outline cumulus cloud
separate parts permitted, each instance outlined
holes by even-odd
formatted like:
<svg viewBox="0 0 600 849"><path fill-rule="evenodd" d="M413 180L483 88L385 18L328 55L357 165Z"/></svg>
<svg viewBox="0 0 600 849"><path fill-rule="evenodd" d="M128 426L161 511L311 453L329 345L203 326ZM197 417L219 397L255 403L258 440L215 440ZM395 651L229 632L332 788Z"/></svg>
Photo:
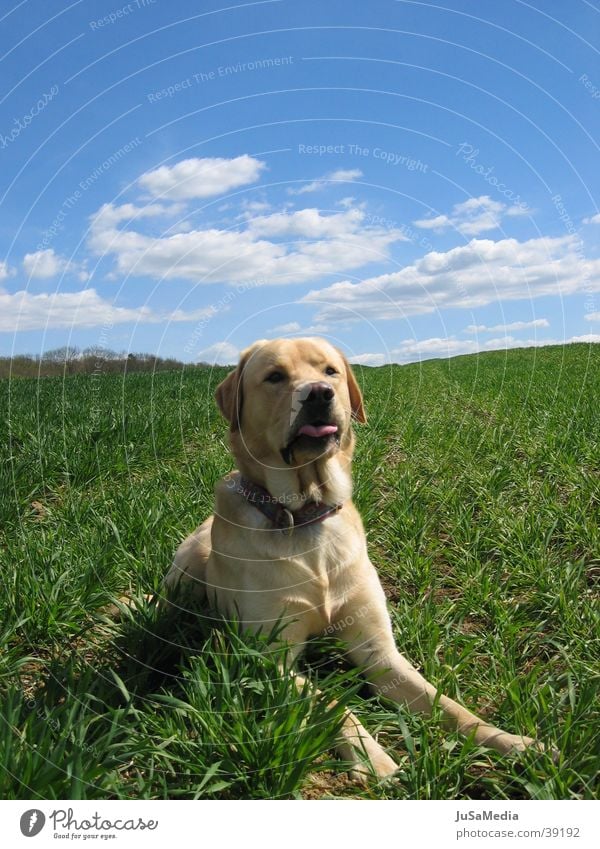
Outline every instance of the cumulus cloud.
<svg viewBox="0 0 600 849"><path fill-rule="evenodd" d="M388 248L395 242L407 239L400 230L360 225L363 215L359 210L323 216L316 210L302 210L291 213L279 213L252 220L244 230L194 229L160 237L147 235L132 226L117 227L133 212L138 217L159 214L162 210L151 207L124 209L107 204L92 218L89 245L97 255L113 254L116 260L116 269L120 274L211 283L220 282L232 284L252 280L265 284L297 283L326 274L359 268L370 262L388 259ZM289 244L277 243L261 237L262 233L272 236L287 236ZM310 238L315 241L301 241Z"/></svg>
<svg viewBox="0 0 600 849"><path fill-rule="evenodd" d="M324 324L316 324L305 326L296 321L276 326L268 332L272 334L281 334L286 335L290 334L307 336L323 334L329 332L329 327Z"/></svg>
<svg viewBox="0 0 600 849"><path fill-rule="evenodd" d="M569 342L578 343L600 343L600 334L589 333L587 334L575 336L568 340Z"/></svg>
<svg viewBox="0 0 600 849"><path fill-rule="evenodd" d="M493 199L486 195L455 204L450 215L441 214L437 216L414 221L415 226L424 229L431 229L440 232L451 227L464 235L473 236L499 227L503 217L527 214L529 210L525 209L520 205L509 206Z"/></svg>
<svg viewBox="0 0 600 849"><path fill-rule="evenodd" d="M387 360L385 355L382 353L365 353L361 354L353 354L348 356L349 362L354 365L379 366L384 364Z"/></svg>
<svg viewBox="0 0 600 849"><path fill-rule="evenodd" d="M57 255L52 248L48 249L26 254L23 260L23 268L27 275L36 279L49 279L68 270L76 271L77 267L74 263L70 263L68 259Z"/></svg>
<svg viewBox="0 0 600 849"><path fill-rule="evenodd" d="M516 321L506 324L500 324L489 327L485 325L469 325L464 331L472 334L480 333L501 332L507 332L535 328L546 328L551 325L547 319L541 318L529 321Z"/></svg>
<svg viewBox="0 0 600 849"><path fill-rule="evenodd" d="M181 161L171 166L165 165L144 174L138 179L138 185L152 196L177 200L201 199L224 194L233 189L255 182L266 167L266 163L245 154L231 159L218 157L212 158L192 158Z"/></svg>
<svg viewBox="0 0 600 849"><path fill-rule="evenodd" d="M541 238L520 242L515 239L493 240L472 240L466 245L443 252L430 252L418 261L395 272L367 279L358 283L344 281L308 293L301 301L322 307L316 315L318 321L340 321L356 315L373 320L398 318L407 315L424 314L448 308L476 308L498 301L531 299L548 295L567 295L586 290L600 290L600 259L586 260L580 253L576 235L556 238Z"/></svg>
<svg viewBox="0 0 600 849"><path fill-rule="evenodd" d="M149 323L161 323L171 321L193 321L211 314L211 307L186 313L180 309L170 313L156 312L146 306L131 308L119 307L104 299L93 288L73 293L31 294L26 291L19 291L13 294L0 294L0 332L14 332L52 328L85 328L134 322Z"/></svg>
<svg viewBox="0 0 600 849"><path fill-rule="evenodd" d="M592 216L583 218L583 223L586 224L600 224L600 213L597 213Z"/></svg>
<svg viewBox="0 0 600 849"><path fill-rule="evenodd" d="M234 345L225 341L221 341L210 346L199 352L197 357L198 361L208 363L212 365L232 365L238 362L240 350Z"/></svg>
<svg viewBox="0 0 600 849"><path fill-rule="evenodd" d="M317 192L327 187L332 183L339 182L352 182L362 177L363 173L358 169L339 169L328 173L321 177L297 189L288 189L289 194L301 195L301 194Z"/></svg>
<svg viewBox="0 0 600 849"><path fill-rule="evenodd" d="M584 317L586 321L595 322L600 322L600 311L597 311L586 314Z"/></svg>
<svg viewBox="0 0 600 849"><path fill-rule="evenodd" d="M412 339L403 340L398 347L391 351L393 362L408 362L421 359L440 357L445 358L466 353L473 353L479 350L479 346L473 340L460 340L454 337L433 337L422 340Z"/></svg>
<svg viewBox="0 0 600 849"><path fill-rule="evenodd" d="M340 207L346 209L354 208L364 210L368 207L366 201L358 201L354 196L348 196L336 201L335 205Z"/></svg>
<svg viewBox="0 0 600 849"><path fill-rule="evenodd" d="M51 248L27 254L24 256L22 265L25 272L31 279L50 279L60 274L75 274L80 281L85 282L90 276L85 268L85 265L68 259L57 254Z"/></svg>
<svg viewBox="0 0 600 849"><path fill-rule="evenodd" d="M496 350L505 350L519 348L539 347L577 343L600 343L600 334L588 334L561 340L553 339L529 339L523 340L508 336L491 339L482 344L472 340L461 340L454 336L446 337L432 337L420 340L414 339L407 339L403 341L387 355L380 353L365 354L350 358L351 363L361 362L368 365L376 365L391 362L399 364L405 364L429 359L444 358L467 354L473 354Z"/></svg>
<svg viewBox="0 0 600 849"><path fill-rule="evenodd" d="M316 238L330 238L356 232L366 216L361 210L355 209L346 212L323 215L315 208L306 208L293 212L282 212L264 216L257 218L250 222L249 228L252 233L262 236L274 236Z"/></svg>
<svg viewBox="0 0 600 849"><path fill-rule="evenodd" d="M322 324L313 324L303 328L303 332L307 335L317 335L330 332L330 328L328 325L320 323Z"/></svg>
<svg viewBox="0 0 600 849"><path fill-rule="evenodd" d="M239 204L241 211L237 217L237 220L246 220L254 218L254 217L264 215L273 208L271 203L263 200L250 200L244 197ZM231 208L231 204L225 204L226 208ZM226 210L220 208L219 212Z"/></svg>
<svg viewBox="0 0 600 849"><path fill-rule="evenodd" d="M298 322L289 322L275 327L269 332L275 333L290 334L300 332L302 328L301 324Z"/></svg>
<svg viewBox="0 0 600 849"><path fill-rule="evenodd" d="M203 319L210 318L217 314L218 310L212 306L189 311L181 309L177 309L171 312L156 314L156 321L163 321L167 323L187 322L198 321Z"/></svg>
<svg viewBox="0 0 600 849"><path fill-rule="evenodd" d="M7 279L15 274L14 269L10 267L6 261L0 261L0 281Z"/></svg>
<svg viewBox="0 0 600 849"><path fill-rule="evenodd" d="M141 206L131 203L116 205L112 203L104 203L97 212L92 215L90 219L93 233L100 232L104 230L110 230L123 222L146 218L156 217L168 214L173 211L173 206L168 206L156 203Z"/></svg>

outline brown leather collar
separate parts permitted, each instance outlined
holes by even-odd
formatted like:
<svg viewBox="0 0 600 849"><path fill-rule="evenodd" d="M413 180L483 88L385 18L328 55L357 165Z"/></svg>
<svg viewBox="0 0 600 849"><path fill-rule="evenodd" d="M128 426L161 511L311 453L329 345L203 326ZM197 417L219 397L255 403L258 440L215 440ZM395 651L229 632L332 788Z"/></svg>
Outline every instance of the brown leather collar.
<svg viewBox="0 0 600 849"><path fill-rule="evenodd" d="M335 514L342 508L342 504L333 505L319 504L313 501L306 501L299 510L292 512L279 500L271 495L266 489L240 475L237 491L245 497L247 501L259 510L273 524L275 529L281 530L290 535L294 529L318 523Z"/></svg>

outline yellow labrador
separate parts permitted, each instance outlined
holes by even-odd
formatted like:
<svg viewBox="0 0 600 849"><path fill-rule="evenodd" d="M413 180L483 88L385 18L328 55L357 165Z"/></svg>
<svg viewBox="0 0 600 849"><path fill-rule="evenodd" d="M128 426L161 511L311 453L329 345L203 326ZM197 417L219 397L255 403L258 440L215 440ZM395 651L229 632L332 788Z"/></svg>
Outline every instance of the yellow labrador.
<svg viewBox="0 0 600 849"><path fill-rule="evenodd" d="M238 618L247 629L268 628L280 620L285 624L283 637L298 654L311 636L334 631L345 641L350 659L363 668L374 690L414 711L429 713L438 691L396 649L384 593L367 551L363 525L352 500L351 462L354 443L352 421L366 421L360 390L346 358L326 341L316 338L258 341L242 354L238 367L217 387L216 400L230 427L230 445L238 467L217 484L215 513L181 544L165 581L166 593L187 592L206 600L224 616ZM354 763L358 774L366 768L382 778L395 772L395 763L352 714L348 712L339 743L338 754ZM504 753L528 747L534 740L501 731L451 699L441 695L438 703L449 724L465 734L474 732L475 741Z"/></svg>

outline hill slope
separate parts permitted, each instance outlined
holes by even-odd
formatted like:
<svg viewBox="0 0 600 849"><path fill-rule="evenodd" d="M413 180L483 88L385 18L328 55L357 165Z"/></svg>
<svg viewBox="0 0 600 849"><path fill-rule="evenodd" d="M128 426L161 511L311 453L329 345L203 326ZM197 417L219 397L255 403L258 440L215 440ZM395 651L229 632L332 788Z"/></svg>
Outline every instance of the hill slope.
<svg viewBox="0 0 600 849"><path fill-rule="evenodd" d="M224 649L223 634L182 615L168 624L147 606L113 624L98 611L116 595L156 590L178 542L211 510L213 483L230 468L225 429L211 396L224 370L1 382L1 424L0 521L2 656L0 674L4 715L0 792L5 798L215 796L356 795L359 791L334 776L340 767L317 758L334 736L338 714L308 694L301 698L277 681L273 656L264 661L233 634L234 648ZM598 670L598 623L594 608L600 579L600 443L597 420L600 407L600 346L574 345L491 353L407 366L357 370L364 389L370 424L359 430L355 467L356 500L365 520L372 557L387 589L400 649L442 689L507 728L557 743L564 755L558 768L546 756L530 755L517 765L446 734L435 721L414 717L359 694L316 646L311 665L328 692L349 701L392 750L402 768L396 785L360 792L374 798L590 797L598 762L598 720L593 673ZM313 778L318 768L327 768L324 779Z"/></svg>

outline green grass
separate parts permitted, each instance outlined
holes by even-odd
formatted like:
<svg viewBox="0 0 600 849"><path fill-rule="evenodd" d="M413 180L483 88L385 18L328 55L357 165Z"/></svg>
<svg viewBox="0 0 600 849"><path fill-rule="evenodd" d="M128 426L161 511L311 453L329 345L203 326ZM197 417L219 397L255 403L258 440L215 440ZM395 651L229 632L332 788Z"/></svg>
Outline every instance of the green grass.
<svg viewBox="0 0 600 849"><path fill-rule="evenodd" d="M439 720L420 718L370 696L343 666L335 645L317 644L305 667L325 694L298 693L290 677L277 674L286 657L265 636L250 639L196 615L170 620L145 603L114 621L101 610L123 592L140 597L157 589L179 541L211 511L213 483L230 468L225 426L212 401L213 389L225 370L0 381L0 454L9 460L0 464L0 795L4 798L258 798L317 796L384 798L594 798L600 761L598 701L598 588L600 581L600 346L576 345L484 354L409 366L359 370L370 420L358 433L354 496L365 520L371 554L387 590L399 647L437 686L508 730L527 733L560 747L560 761L532 752L516 760L501 757L442 730ZM346 703L389 748L401 768L395 783L358 788L345 781L330 751Z"/></svg>

